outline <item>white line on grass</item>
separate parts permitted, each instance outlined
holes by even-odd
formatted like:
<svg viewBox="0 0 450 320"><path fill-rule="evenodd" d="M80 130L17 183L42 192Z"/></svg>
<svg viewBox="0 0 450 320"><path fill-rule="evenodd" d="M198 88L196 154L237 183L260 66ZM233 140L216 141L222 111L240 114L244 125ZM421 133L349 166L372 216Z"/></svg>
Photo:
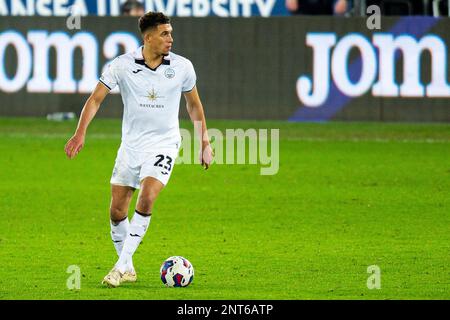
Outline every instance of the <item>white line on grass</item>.
<svg viewBox="0 0 450 320"><path fill-rule="evenodd" d="M404 139L400 138L396 139L378 138L329 138L307 137L292 137L283 139L280 140L293 141L318 142L367 142L388 143L392 142L409 143L427 143L431 144L436 143L450 143L450 140L442 139L424 138L420 138L414 139L408 138Z"/></svg>
<svg viewBox="0 0 450 320"><path fill-rule="evenodd" d="M0 133L0 137L11 138L16 138L20 139L24 138L29 139L35 138L42 139L69 139L71 136L71 134L55 133L35 133L37 134L29 133L23 133L18 132L14 133ZM87 138L92 139L118 139L122 138L120 134L108 134L95 133L91 134L87 134Z"/></svg>
<svg viewBox="0 0 450 320"><path fill-rule="evenodd" d="M409 143L425 143L429 144L438 143L450 143L450 139L419 138L400 138L396 139L392 138L373 138L367 137L363 138L341 137L343 138L335 137L332 138L310 137L303 136L305 137L293 137L281 138L282 141L327 142L367 142L388 143L392 142ZM72 134L56 133L36 133L36 134L16 132L12 133L8 133L0 132L0 138L6 138L29 139L35 138L42 139L69 139ZM105 139L121 139L121 134L96 133L92 133L87 136L88 139L96 139L100 140Z"/></svg>

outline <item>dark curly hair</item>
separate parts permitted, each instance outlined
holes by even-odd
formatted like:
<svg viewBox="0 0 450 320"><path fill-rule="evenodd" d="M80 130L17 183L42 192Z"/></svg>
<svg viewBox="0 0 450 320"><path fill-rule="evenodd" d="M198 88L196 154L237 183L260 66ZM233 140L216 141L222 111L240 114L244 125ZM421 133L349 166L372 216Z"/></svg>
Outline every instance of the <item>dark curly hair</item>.
<svg viewBox="0 0 450 320"><path fill-rule="evenodd" d="M142 34L148 30L157 27L158 25L165 24L169 24L170 22L170 18L162 13L160 12L149 12L139 18L139 28Z"/></svg>

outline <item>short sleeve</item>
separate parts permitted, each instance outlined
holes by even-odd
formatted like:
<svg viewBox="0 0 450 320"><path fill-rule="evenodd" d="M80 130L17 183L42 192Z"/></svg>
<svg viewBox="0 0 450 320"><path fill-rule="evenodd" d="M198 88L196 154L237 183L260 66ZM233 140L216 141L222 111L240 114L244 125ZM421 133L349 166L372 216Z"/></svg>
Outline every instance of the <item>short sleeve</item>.
<svg viewBox="0 0 450 320"><path fill-rule="evenodd" d="M114 89L118 83L118 70L119 70L118 66L119 62L119 58L115 58L114 60L110 62L104 70L99 80L102 83L110 90Z"/></svg>
<svg viewBox="0 0 450 320"><path fill-rule="evenodd" d="M183 92L187 92L191 91L194 87L196 83L196 74L193 66L191 62L188 60L186 64L186 68L185 77L183 82L182 89Z"/></svg>

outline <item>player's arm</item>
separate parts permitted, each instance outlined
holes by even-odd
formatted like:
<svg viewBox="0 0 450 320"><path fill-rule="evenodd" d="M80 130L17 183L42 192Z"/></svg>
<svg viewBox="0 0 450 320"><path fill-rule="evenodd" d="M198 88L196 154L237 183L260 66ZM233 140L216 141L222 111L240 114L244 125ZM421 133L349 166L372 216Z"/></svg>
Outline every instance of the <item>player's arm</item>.
<svg viewBox="0 0 450 320"><path fill-rule="evenodd" d="M87 100L82 110L78 124L77 128L74 135L69 139L65 146L65 152L67 156L71 159L75 157L83 147L88 126L96 114L101 104L106 96L110 90L106 86L99 82L94 90L90 96Z"/></svg>
<svg viewBox="0 0 450 320"><path fill-rule="evenodd" d="M187 103L187 110L189 114L190 118L194 124L194 128L200 141L202 148L200 151L200 159L201 165L208 169L211 163L213 156L212 148L211 148L207 131L206 121L205 119L203 107L196 87L195 85L192 90L183 94L185 98Z"/></svg>

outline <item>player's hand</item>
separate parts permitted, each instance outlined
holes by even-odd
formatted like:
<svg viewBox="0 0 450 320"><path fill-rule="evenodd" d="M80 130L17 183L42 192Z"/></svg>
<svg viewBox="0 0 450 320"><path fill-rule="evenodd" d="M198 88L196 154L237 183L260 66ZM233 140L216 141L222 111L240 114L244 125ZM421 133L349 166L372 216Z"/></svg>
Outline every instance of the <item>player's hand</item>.
<svg viewBox="0 0 450 320"><path fill-rule="evenodd" d="M76 134L70 138L66 144L64 150L68 158L72 159L73 158L78 154L83 147L84 145L84 139L85 141L84 135L78 135Z"/></svg>
<svg viewBox="0 0 450 320"><path fill-rule="evenodd" d="M202 145L202 150L200 153L200 162L203 167L204 165L204 167L206 171L209 167L213 159L214 154L212 149L209 143Z"/></svg>

